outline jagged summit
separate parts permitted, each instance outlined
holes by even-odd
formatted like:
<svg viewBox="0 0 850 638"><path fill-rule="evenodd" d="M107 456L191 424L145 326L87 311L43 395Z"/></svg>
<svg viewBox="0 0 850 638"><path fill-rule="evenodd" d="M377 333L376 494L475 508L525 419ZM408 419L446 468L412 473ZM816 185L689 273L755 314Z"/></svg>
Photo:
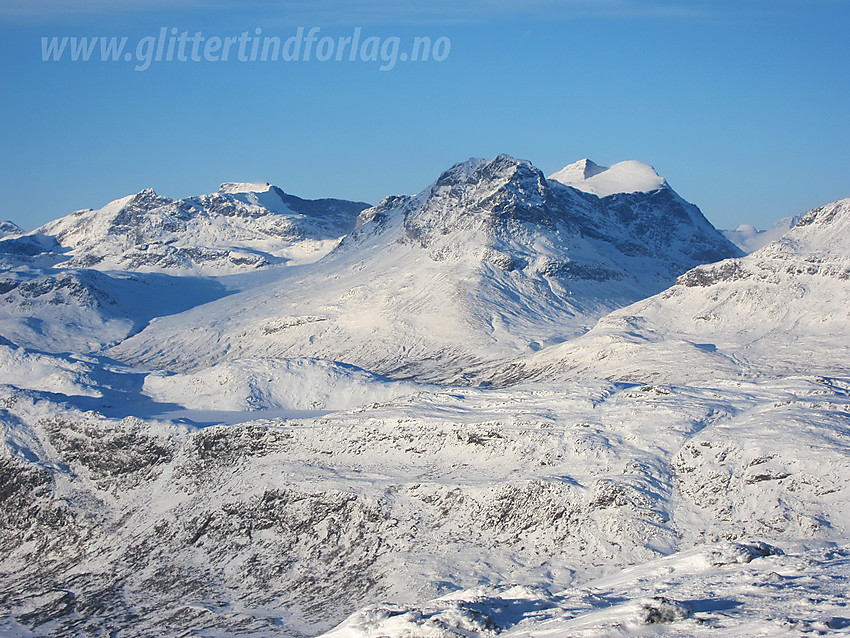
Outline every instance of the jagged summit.
<svg viewBox="0 0 850 638"><path fill-rule="evenodd" d="M360 214L357 226L328 257L261 290L252 290L176 320L165 319L115 349L113 355L128 361L189 368L221 361L225 357L265 355L330 358L394 377L439 380L460 371L471 362L505 358L580 335L607 312L664 289L693 265L740 254L695 208L668 189L598 198L546 179L530 162L501 155L488 160L474 159L452 166L418 194L391 197ZM190 336L182 327L187 321L197 329Z"/></svg>
<svg viewBox="0 0 850 638"><path fill-rule="evenodd" d="M557 210L553 195L542 172L527 161L513 158L507 155L499 155L491 160L485 161L475 159L455 166L442 174L432 185L413 200L418 205L406 211L405 228L409 235L425 242L433 241L454 231L492 229L509 221L551 225L551 217Z"/></svg>
<svg viewBox="0 0 850 638"><path fill-rule="evenodd" d="M620 162L609 167L600 166L589 160L585 159L569 165L563 169L549 176L549 179L600 197L605 197L619 193L650 192L667 187L667 183L655 170L652 166L641 162L632 160Z"/></svg>
<svg viewBox="0 0 850 638"><path fill-rule="evenodd" d="M616 193L604 198L592 197L544 176L532 163L502 154L488 161L476 158L455 165L440 175L436 181L415 196L395 196L387 198L377 206L362 212L358 220L359 227L376 218L398 217L404 227L404 239L417 242L442 258L452 255L466 256L478 249L487 249L500 242L510 244L510 252L522 252L520 239L531 233L556 231L565 251L575 235L593 243L595 251L613 247L620 255L612 259L622 263L623 254L629 257L651 257L676 263L674 270L741 254L708 222L696 206L685 201L667 186L647 192ZM356 233L343 241L342 249L359 243ZM457 233L463 234L468 240L461 241Z"/></svg>
<svg viewBox="0 0 850 638"><path fill-rule="evenodd" d="M468 181L479 167L484 164L488 163L488 159L475 157L464 162L460 162L443 172L435 183L448 183L464 181Z"/></svg>
<svg viewBox="0 0 850 638"><path fill-rule="evenodd" d="M520 216L531 206L541 207L548 193L548 186L542 172L526 160L518 160L504 153L491 159L473 158L456 164L445 171L431 184L416 195L392 196L386 198L376 206L362 212L358 221L358 227L378 216L393 211L404 214L411 225L407 227L414 235L419 233L411 227L421 225L439 234L447 234L453 230L482 226L500 216Z"/></svg>

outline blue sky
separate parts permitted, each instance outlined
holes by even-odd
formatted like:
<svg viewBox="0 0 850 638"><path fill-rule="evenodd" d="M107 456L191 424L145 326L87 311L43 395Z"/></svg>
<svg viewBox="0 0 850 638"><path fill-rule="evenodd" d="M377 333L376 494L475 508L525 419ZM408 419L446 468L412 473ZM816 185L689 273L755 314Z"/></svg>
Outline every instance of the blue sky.
<svg viewBox="0 0 850 638"><path fill-rule="evenodd" d="M173 198L214 191L222 181L269 181L300 197L340 197L375 202L387 195L419 191L456 161L505 153L530 160L548 174L584 156L604 165L630 158L650 163L720 228L749 223L765 228L777 218L850 196L850 38L850 3L839 0L707 1L571 0L495 0L414 2L407 0L216 1L182 0L6 0L0 8L0 79L2 83L0 169L4 196L0 215L28 229L80 208L98 207L110 200L149 187ZM321 28L320 36L345 37L359 25L364 36L400 37L402 51L414 36L449 37L452 50L443 62L399 63L388 72L371 62L155 62L144 72L125 62L41 62L41 36L127 36L131 46L165 27L222 38L259 28L265 36L291 37L299 26Z"/></svg>

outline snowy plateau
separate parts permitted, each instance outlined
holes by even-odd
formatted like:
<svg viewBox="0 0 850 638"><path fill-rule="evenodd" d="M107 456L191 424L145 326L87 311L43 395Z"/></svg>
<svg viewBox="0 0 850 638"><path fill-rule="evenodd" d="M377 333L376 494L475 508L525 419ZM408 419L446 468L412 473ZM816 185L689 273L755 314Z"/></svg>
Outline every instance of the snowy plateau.
<svg viewBox="0 0 850 638"><path fill-rule="evenodd" d="M826 205L761 232L748 225L722 234L648 165L629 160L606 168L582 159L547 178L530 163L502 155L455 164L417 195L390 196L375 206L350 201L301 199L267 183L226 183L214 194L173 200L147 190L26 232L11 222L0 224L0 636L410 637L733 636L850 635L850 199Z"/></svg>

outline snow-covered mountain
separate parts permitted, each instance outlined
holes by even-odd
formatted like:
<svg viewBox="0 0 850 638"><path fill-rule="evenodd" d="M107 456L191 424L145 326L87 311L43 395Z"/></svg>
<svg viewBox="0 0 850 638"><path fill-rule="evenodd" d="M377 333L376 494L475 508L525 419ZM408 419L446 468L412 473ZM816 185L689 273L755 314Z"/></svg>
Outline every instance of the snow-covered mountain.
<svg viewBox="0 0 850 638"><path fill-rule="evenodd" d="M850 199L814 210L781 239L745 257L645 164L603 168L583 160L548 180L528 162L502 156L455 165L418 195L393 197L359 213L313 214L268 185L228 184L218 194L166 202L149 191L0 243L0 636L230 636L437 637L666 635L769 636L847 632L846 587L850 572ZM302 228L287 237L270 231L283 218ZM266 260L235 263L237 252Z"/></svg>
<svg viewBox="0 0 850 638"><path fill-rule="evenodd" d="M764 230L758 230L751 225L747 224L739 225L735 230L723 230L722 233L733 243L746 253L751 253L763 247L769 243L779 238L786 233L797 224L802 216L790 216L781 218L768 229Z"/></svg>
<svg viewBox="0 0 850 638"><path fill-rule="evenodd" d="M616 163L610 167L600 166L588 159L582 159L549 176L550 180L556 181L582 191L604 197L620 193L647 193L669 187L664 179L658 175L652 166L633 160Z"/></svg>
<svg viewBox="0 0 850 638"><path fill-rule="evenodd" d="M5 311L0 317L0 334L20 345L53 352L95 352L141 330L152 318L185 310L228 294L223 284L209 277L238 273L251 273L273 265L293 265L317 260L331 250L353 228L358 214L367 204L332 199L302 200L268 184L223 183L218 193L178 200L159 197L150 189L116 200L97 210L80 211L47 224L30 233L14 233L0 242L0 295Z"/></svg>
<svg viewBox="0 0 850 638"><path fill-rule="evenodd" d="M739 254L697 210L664 184L649 192L616 193L603 198L548 180L530 163L502 155L488 161L476 159L454 166L416 196L391 197L360 214L356 227L331 254L313 265L281 273L278 279L225 300L160 320L110 351L112 356L135 363L183 370L207 366L226 358L251 356L322 357L349 363L390 376L433 380L460 375L471 364L511 357L580 335L607 312L664 289L679 275L695 265Z"/></svg>
<svg viewBox="0 0 850 638"><path fill-rule="evenodd" d="M7 220L8 221L0 221L0 239L8 237L17 236L22 234L25 232L21 228L12 222Z"/></svg>
<svg viewBox="0 0 850 638"><path fill-rule="evenodd" d="M667 597L665 622L687 636L694 616L719 632L760 618L778 636L793 621L815 625L839 617L841 565L848 557L850 466L846 440L850 379L796 378L757 383L643 386L584 381L501 390L430 388L392 398L389 386L379 402L316 416L275 417L244 411L241 422L198 429L159 419L102 415L119 393L94 397L92 361L65 361L52 383L72 396L1 386L0 516L1 631L12 636L101 634L118 630L129 636L177 636L192 632L245 636L316 635L361 609L341 636L469 635L483 637L544 622L541 630L595 611L590 626L622 621L647 628L645 598ZM782 609L775 596L817 595L819 603ZM361 376L356 383L372 383L374 396L386 382ZM29 384L46 360L31 361ZM732 596L738 613L729 616L724 596ZM122 390L117 376L100 381ZM183 378L168 400L190 385Z"/></svg>
<svg viewBox="0 0 850 638"><path fill-rule="evenodd" d="M646 381L684 382L717 378L753 378L850 370L850 344L847 340L850 319L850 200L844 200L807 212L790 232L749 256L697 267L678 278L676 285L659 294L607 315L587 335L502 368L488 370L486 380L498 382L525 382L531 378L596 377Z"/></svg>
<svg viewBox="0 0 850 638"><path fill-rule="evenodd" d="M13 252L15 248L37 243L57 256L57 262L65 267L151 272L186 271L204 274L224 274L290 261L300 263L320 258L344 235L352 230L357 215L367 204L338 200L302 200L266 183L224 183L217 193L177 200L159 196L151 189L116 200L97 210L84 210L47 224L9 244L0 244L0 252Z"/></svg>

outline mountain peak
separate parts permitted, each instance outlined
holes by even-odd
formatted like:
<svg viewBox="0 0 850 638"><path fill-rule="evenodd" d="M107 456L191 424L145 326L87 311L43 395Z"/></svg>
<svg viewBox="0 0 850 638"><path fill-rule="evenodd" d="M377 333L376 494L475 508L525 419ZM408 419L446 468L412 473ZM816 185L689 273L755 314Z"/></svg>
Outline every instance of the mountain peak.
<svg viewBox="0 0 850 638"><path fill-rule="evenodd" d="M476 170L489 161L483 158L471 158L464 162L457 163L442 173L435 183L437 185L452 183L459 183L469 181Z"/></svg>
<svg viewBox="0 0 850 638"><path fill-rule="evenodd" d="M259 193L268 192L273 186L267 182L226 182L221 184L218 192L224 194L249 193Z"/></svg>
<svg viewBox="0 0 850 638"><path fill-rule="evenodd" d="M586 158L568 165L548 178L564 183L573 182L579 182L590 178L609 169L607 166L601 166Z"/></svg>
<svg viewBox="0 0 850 638"><path fill-rule="evenodd" d="M518 172L525 174L534 174L535 178L539 172L529 161L517 159L507 154L500 154L491 159L472 158L464 162L456 164L442 173L436 182L432 185L431 190L446 186L453 186L463 184L478 184L486 182L502 182L509 181L515 178Z"/></svg>
<svg viewBox="0 0 850 638"><path fill-rule="evenodd" d="M548 189L544 175L529 162L501 154L487 161L475 158L455 165L441 174L435 182L410 201L415 203L405 214L405 228L409 237L415 237L426 246L433 242L454 244L455 239L447 240L447 236L457 231L481 230L489 232L511 220L543 222L549 212L546 208Z"/></svg>
<svg viewBox="0 0 850 638"><path fill-rule="evenodd" d="M796 225L801 218L800 216L788 216L780 219L769 228L761 231L750 224L741 224L733 230L725 230L721 231L728 239L746 253L751 253L763 247L784 235Z"/></svg>
<svg viewBox="0 0 850 638"><path fill-rule="evenodd" d="M360 215L357 229L346 236L328 258L261 291L250 291L221 305L221 314L213 318L200 308L194 318L162 322L120 345L120 356L146 366L155 361L180 367L202 361L211 363L238 351L240 356L319 356L356 365L388 376L432 381L456 378L470 362L502 359L582 334L604 314L669 287L679 275L701 263L740 254L693 206L666 189L609 199L587 196L549 181L533 164L503 154L487 160L473 159L452 166L418 194L388 198ZM216 338L198 340L183 329L184 325L209 325ZM257 197L252 193L219 197ZM243 338L250 334L263 335L255 340ZM169 344L166 351L153 342Z"/></svg>
<svg viewBox="0 0 850 638"><path fill-rule="evenodd" d="M803 215L792 229L777 241L774 245L788 244L787 248L795 252L805 251L810 256L815 255L818 259L831 258L845 255L850 235L850 198L819 207ZM850 269L842 265L843 271L842 277L846 277Z"/></svg>
<svg viewBox="0 0 850 638"><path fill-rule="evenodd" d="M22 235L25 232L18 225L10 221L6 220L7 221L0 221L0 238Z"/></svg>
<svg viewBox="0 0 850 638"><path fill-rule="evenodd" d="M272 264L305 263L318 259L332 249L341 238L352 230L358 213L368 205L337 199L304 200L267 183L225 182L218 192L175 200L161 196L149 188L113 201L98 209L84 209L46 224L29 235L36 237L14 248L24 254L50 254L49 259L66 267L108 270L226 274L251 270Z"/></svg>
<svg viewBox="0 0 850 638"><path fill-rule="evenodd" d="M668 186L665 179L658 174L652 166L635 160L629 160L617 163L609 167L600 166L588 159L584 159L565 167L548 178L581 191L603 197L620 193L651 192Z"/></svg>
<svg viewBox="0 0 850 638"><path fill-rule="evenodd" d="M823 227L839 226L843 229L847 227L850 220L850 198L841 200L813 209L798 219L795 225L801 227L812 225ZM789 219L795 218L783 218L779 223Z"/></svg>

